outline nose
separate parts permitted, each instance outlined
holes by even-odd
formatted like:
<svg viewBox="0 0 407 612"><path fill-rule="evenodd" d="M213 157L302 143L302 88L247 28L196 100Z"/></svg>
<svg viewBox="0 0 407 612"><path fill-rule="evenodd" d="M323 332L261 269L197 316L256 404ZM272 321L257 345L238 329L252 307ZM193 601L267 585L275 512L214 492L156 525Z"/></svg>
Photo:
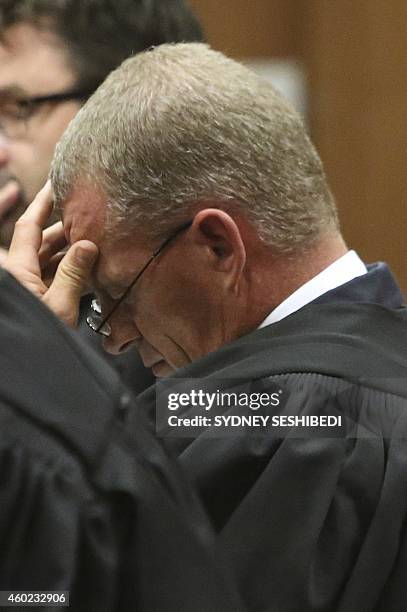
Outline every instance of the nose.
<svg viewBox="0 0 407 612"><path fill-rule="evenodd" d="M109 322L111 329L110 337L104 338L103 343L104 349L109 353L118 355L128 350L141 339L141 334L127 305L121 305L113 315Z"/></svg>

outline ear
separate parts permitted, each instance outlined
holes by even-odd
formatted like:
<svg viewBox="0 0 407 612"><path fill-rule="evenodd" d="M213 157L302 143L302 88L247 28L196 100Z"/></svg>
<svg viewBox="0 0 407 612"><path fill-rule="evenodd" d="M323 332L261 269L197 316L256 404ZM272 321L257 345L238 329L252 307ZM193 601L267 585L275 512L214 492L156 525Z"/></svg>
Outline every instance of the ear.
<svg viewBox="0 0 407 612"><path fill-rule="evenodd" d="M197 246L203 247L210 266L215 270L226 275L229 287L236 287L239 280L243 272L246 262L246 250L239 227L233 218L227 213L221 210L208 208L200 211L194 218L191 230L192 237Z"/></svg>

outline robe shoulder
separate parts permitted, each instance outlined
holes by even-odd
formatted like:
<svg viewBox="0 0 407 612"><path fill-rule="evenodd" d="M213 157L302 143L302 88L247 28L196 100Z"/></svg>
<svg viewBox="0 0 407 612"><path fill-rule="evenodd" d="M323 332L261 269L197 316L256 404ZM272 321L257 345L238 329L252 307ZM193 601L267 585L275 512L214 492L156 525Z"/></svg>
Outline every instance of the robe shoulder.
<svg viewBox="0 0 407 612"><path fill-rule="evenodd" d="M122 416L124 409L132 406L133 399L114 371L70 332L40 303L7 274L0 273L0 424L0 590L70 590L72 609L85 611L160 610L198 610L204 612L211 609L240 610L240 601L214 548L211 530L195 494L178 467L158 441L142 414L136 417L137 426L133 432L126 431Z"/></svg>
<svg viewBox="0 0 407 612"><path fill-rule="evenodd" d="M246 336L193 364L168 381L171 391L186 392L199 389L230 392L237 383L247 392L283 390L283 401L266 414L300 416L341 414L345 426L337 435L268 428L260 435L242 427L235 435L219 436L208 426L195 439L173 435L165 440L178 453L181 464L198 491L216 530L222 547L237 577L249 610L355 611L362 610L398 611L407 605L407 582L401 577L407 573L406 541L407 497L407 312L404 308L393 309L374 304L321 304L308 307L279 323ZM147 393L139 399L156 419L151 393ZM224 414L249 414L250 409L232 405L224 410ZM176 413L192 417L192 406L188 405Z"/></svg>

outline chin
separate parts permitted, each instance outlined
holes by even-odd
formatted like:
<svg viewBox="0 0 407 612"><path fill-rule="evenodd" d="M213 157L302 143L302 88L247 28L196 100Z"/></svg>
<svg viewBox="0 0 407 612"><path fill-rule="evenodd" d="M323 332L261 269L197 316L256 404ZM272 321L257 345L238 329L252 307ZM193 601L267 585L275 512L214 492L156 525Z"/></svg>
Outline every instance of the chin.
<svg viewBox="0 0 407 612"><path fill-rule="evenodd" d="M174 368L169 365L166 361L162 360L157 363L153 365L151 369L153 374L156 378L164 378L169 376L175 372Z"/></svg>

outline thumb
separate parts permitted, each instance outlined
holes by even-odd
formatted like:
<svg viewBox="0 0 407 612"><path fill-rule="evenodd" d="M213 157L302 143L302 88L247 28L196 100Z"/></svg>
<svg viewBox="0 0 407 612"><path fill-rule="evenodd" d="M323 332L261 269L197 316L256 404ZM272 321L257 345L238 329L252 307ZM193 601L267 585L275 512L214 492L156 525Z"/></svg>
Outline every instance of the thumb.
<svg viewBox="0 0 407 612"><path fill-rule="evenodd" d="M76 327L78 321L80 301L81 297L86 291L89 284L90 276L98 255L98 249L96 245L89 241L82 240L72 245L58 266L54 279L52 283L44 297L44 301L51 310L61 319L71 327Z"/></svg>

